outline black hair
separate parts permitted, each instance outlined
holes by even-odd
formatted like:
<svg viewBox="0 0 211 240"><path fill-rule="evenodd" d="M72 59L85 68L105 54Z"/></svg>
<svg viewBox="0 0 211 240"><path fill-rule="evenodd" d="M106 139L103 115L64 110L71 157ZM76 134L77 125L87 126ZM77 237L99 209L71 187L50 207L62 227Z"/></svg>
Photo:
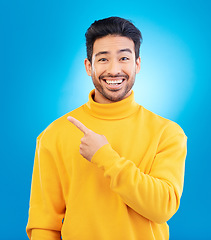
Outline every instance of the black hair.
<svg viewBox="0 0 211 240"><path fill-rule="evenodd" d="M87 57L90 63L92 59L93 49L94 42L98 39L108 35L114 35L127 37L132 40L133 40L135 47L135 54L136 60L139 56L139 54L140 46L142 42L142 37L141 33L138 28L135 27L131 21L118 17L111 17L103 19L94 22L91 25L88 29L85 35L86 39L86 45Z"/></svg>

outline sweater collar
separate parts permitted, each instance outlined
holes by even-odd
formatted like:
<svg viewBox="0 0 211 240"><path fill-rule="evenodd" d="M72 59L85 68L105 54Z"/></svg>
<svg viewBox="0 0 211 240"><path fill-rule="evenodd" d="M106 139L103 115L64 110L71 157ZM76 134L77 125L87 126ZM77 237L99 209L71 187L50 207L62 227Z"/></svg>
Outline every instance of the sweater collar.
<svg viewBox="0 0 211 240"><path fill-rule="evenodd" d="M102 104L98 103L93 100L94 92L94 90L92 90L89 95L89 100L84 106L85 111L88 111L92 116L103 119L120 119L125 118L131 115L137 111L139 107L139 104L135 102L134 96L134 92L132 91L131 95L128 97L120 101L112 103L106 104Z"/></svg>

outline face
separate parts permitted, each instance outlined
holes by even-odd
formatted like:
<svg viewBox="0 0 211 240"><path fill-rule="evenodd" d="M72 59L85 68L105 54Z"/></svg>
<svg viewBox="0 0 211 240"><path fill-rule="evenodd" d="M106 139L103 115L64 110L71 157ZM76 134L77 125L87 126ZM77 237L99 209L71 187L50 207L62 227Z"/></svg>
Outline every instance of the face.
<svg viewBox="0 0 211 240"><path fill-rule="evenodd" d="M137 60L135 57L135 49L134 42L130 39L126 37L109 35L98 39L95 41L93 46L92 63L87 59L85 59L85 67L88 75L92 77L93 83L95 87L95 101L101 103L107 103L116 102L121 100L127 97L131 94L131 90L134 84L136 75L140 70L140 56Z"/></svg>

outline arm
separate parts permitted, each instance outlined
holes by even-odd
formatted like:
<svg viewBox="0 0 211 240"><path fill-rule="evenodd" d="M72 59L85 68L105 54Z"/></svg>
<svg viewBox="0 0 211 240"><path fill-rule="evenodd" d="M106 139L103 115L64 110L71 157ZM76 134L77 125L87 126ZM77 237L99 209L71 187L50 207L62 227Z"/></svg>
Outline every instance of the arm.
<svg viewBox="0 0 211 240"><path fill-rule="evenodd" d="M186 154L186 136L180 127L173 123L168 125L160 137L160 141L157 147L157 151L152 164L149 174L144 173L131 161L122 157L115 151L112 148L105 137L90 130L80 122L72 117L67 118L71 122L84 133L84 137L81 139L80 152L82 156L104 170L104 175L110 178L110 188L119 195L125 203L135 211L144 217L152 221L159 223L165 222L171 218L178 208L183 188L184 174L184 169ZM148 162L152 162L151 158Z"/></svg>
<svg viewBox="0 0 211 240"><path fill-rule="evenodd" d="M100 148L94 155L91 161L104 170L104 175L110 178L110 186L113 191L120 195L123 201L136 212L148 219L157 223L163 223L170 219L177 210L179 206L180 198L182 193L184 176L184 166L186 154L186 137L182 131L172 134L171 129L167 129L163 136L159 145L149 174L145 174L131 161L119 156L119 154L113 150L110 144L107 144Z"/></svg>
<svg viewBox="0 0 211 240"><path fill-rule="evenodd" d="M29 239L34 240L61 240L61 235L59 231L46 230L40 229L32 229L31 232L31 238Z"/></svg>
<svg viewBox="0 0 211 240"><path fill-rule="evenodd" d="M31 192L29 213L29 217L27 226L26 230L29 238L33 240L42 240L47 239L56 240L61 239L60 231L62 224L62 220L64 216L65 208L65 202L63 196L60 177L57 166L56 159L58 159L58 152L56 146L51 152L48 144L50 140L48 138L47 140L43 133L38 139L36 149L33 172Z"/></svg>

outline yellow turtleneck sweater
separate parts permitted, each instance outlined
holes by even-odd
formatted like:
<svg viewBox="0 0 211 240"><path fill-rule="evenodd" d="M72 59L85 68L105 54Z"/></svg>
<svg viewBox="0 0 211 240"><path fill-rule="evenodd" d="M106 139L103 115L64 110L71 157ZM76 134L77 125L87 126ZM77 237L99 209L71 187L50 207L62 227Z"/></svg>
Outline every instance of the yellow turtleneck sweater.
<svg viewBox="0 0 211 240"><path fill-rule="evenodd" d="M169 230L166 221L170 219L178 209L183 188L185 159L186 155L186 137L182 129L175 123L159 116L147 110L135 102L133 93L127 98L119 102L108 104L100 104L93 101L92 97L93 91L89 94L89 100L86 104L56 120L38 137L34 164L27 234L33 240L52 240L56 239L71 240L162 240L169 239ZM67 120L67 116L73 116L90 129L99 134L105 135L109 143L100 148L94 155L90 163L79 154L80 141L84 134Z"/></svg>

